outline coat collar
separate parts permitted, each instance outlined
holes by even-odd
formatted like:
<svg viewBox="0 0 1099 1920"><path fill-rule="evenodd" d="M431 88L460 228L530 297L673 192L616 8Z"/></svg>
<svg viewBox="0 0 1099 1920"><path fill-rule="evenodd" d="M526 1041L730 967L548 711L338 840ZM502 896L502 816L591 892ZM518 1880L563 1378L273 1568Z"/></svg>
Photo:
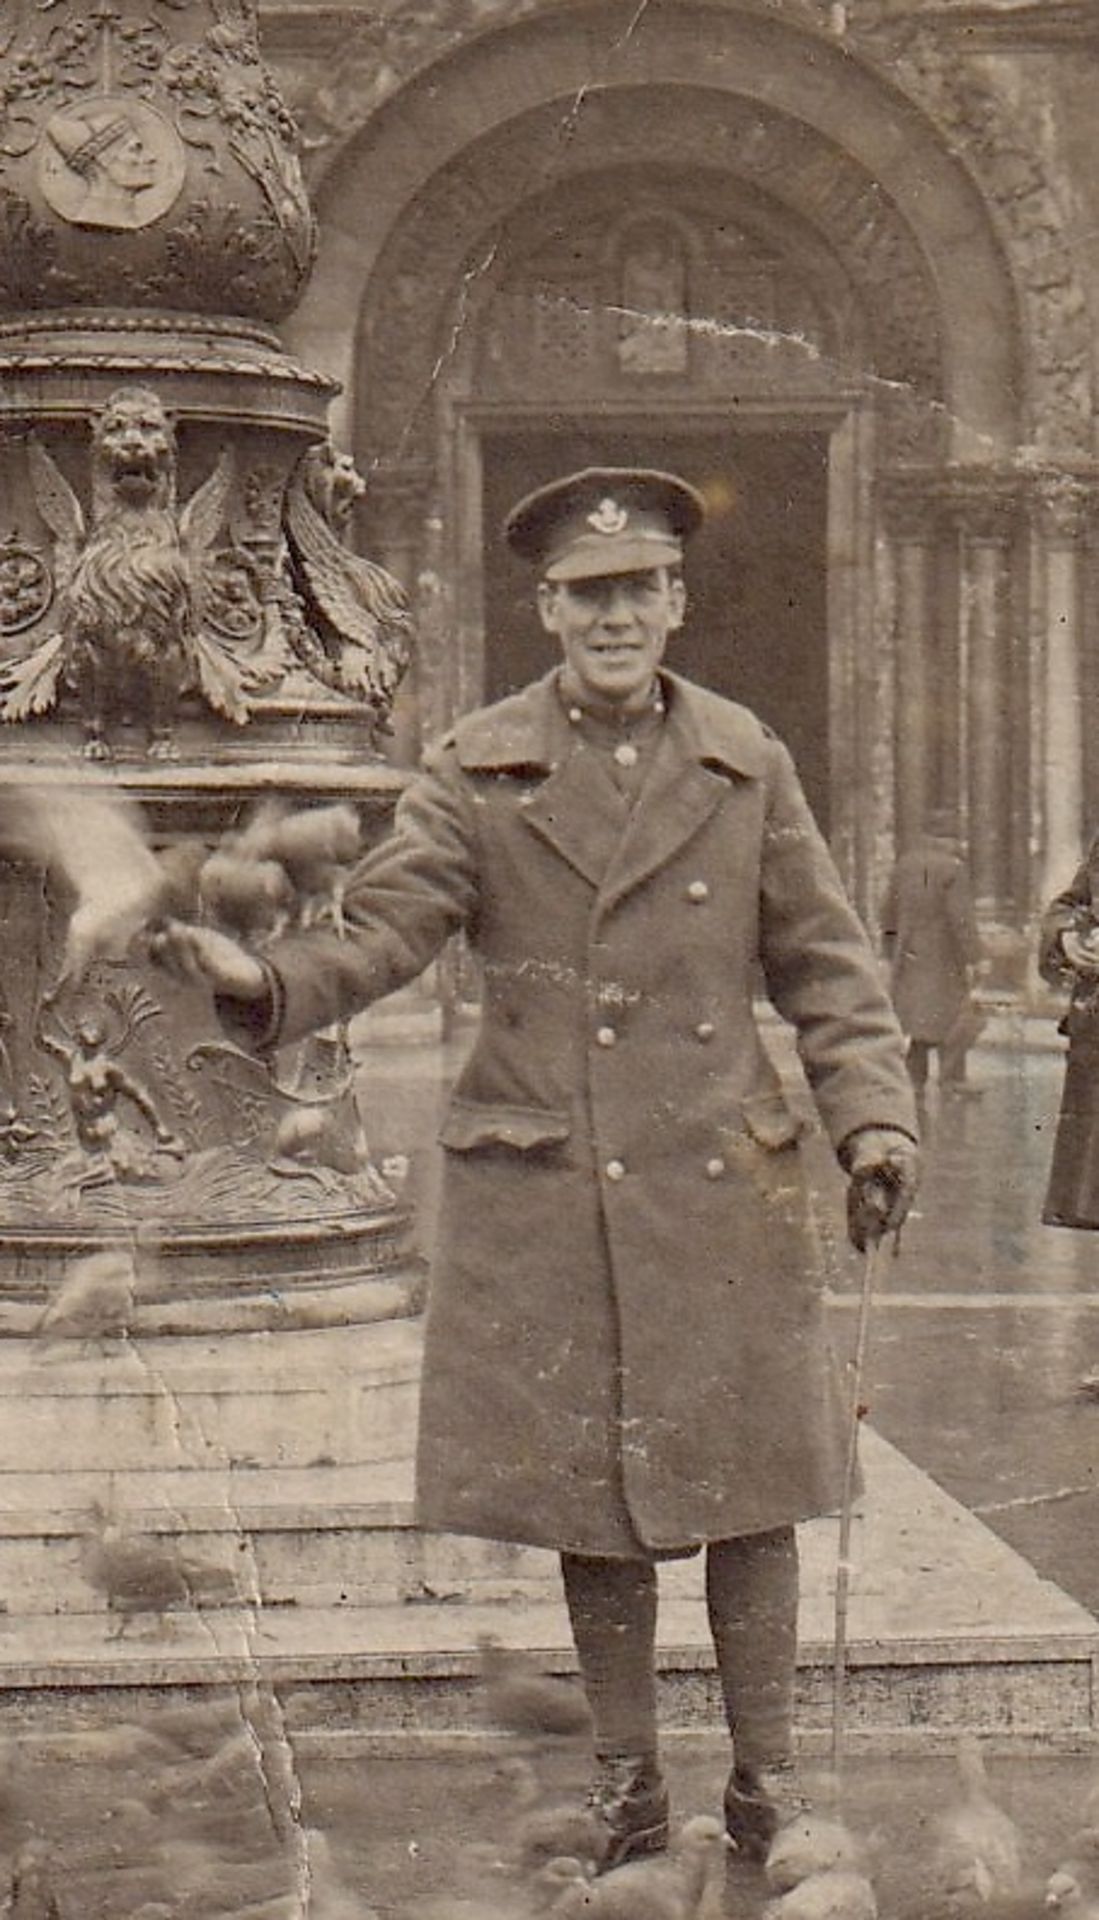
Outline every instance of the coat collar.
<svg viewBox="0 0 1099 1920"><path fill-rule="evenodd" d="M555 771L568 735L553 671L509 698L468 715L457 723L454 739L459 763L466 771ZM766 736L761 723L750 711L666 670L661 675L669 701L666 732L675 737L682 757L750 779L762 775L766 758Z"/></svg>
<svg viewBox="0 0 1099 1920"><path fill-rule="evenodd" d="M749 711L667 672L663 676L668 710L647 782L632 811L625 809L607 776L587 753L576 753L552 673L508 699L464 718L455 729L455 746L460 765L469 772L538 772L546 776L523 809L524 823L545 840L597 890L607 908L670 860L729 795L728 776L753 779L764 773L767 737L760 722Z"/></svg>

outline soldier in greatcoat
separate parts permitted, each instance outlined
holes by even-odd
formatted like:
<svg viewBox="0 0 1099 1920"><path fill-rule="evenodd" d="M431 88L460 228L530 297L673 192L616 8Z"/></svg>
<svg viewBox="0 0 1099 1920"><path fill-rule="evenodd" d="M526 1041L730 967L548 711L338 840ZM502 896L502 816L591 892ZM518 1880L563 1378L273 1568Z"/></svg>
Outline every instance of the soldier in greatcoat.
<svg viewBox="0 0 1099 1920"><path fill-rule="evenodd" d="M484 966L481 1031L442 1120L445 1179L425 1341L418 1461L418 1519L425 1527L556 1549L595 1733L598 1767L590 1798L605 1835L604 1865L665 1844L669 1810L657 1756L654 1659L657 1560L706 1545L709 1612L735 1753L724 1805L731 1839L757 1857L797 1798L790 1751L798 1585L794 1524L838 1507L845 1450L844 1423L828 1348L795 1117L757 1031L752 995L761 971L773 1003L792 1025L821 1120L849 1176L851 1234L861 1246L901 1222L914 1189L916 1120L901 1036L870 949L779 740L748 711L662 668L665 644L685 617L682 545L702 517L700 497L672 475L606 468L569 476L518 504L506 538L537 570L540 619L561 644L561 665L517 694L460 720L401 799L392 836L364 858L344 896L345 940L317 931L285 940L261 962L207 929L177 928L164 939L165 960L214 984L224 1019L258 1046L275 1046L350 1014L419 974L450 935L463 928Z"/></svg>

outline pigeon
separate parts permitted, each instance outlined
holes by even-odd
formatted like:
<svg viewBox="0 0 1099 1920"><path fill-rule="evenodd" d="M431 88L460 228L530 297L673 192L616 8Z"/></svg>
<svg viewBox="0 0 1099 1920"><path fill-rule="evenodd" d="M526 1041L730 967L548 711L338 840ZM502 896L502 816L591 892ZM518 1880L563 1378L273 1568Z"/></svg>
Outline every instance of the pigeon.
<svg viewBox="0 0 1099 1920"><path fill-rule="evenodd" d="M92 1528L81 1538L80 1568L88 1584L106 1598L109 1611L122 1615L119 1636L130 1618L142 1614L156 1615L161 1623L169 1610L204 1604L235 1604L242 1598L232 1572L194 1558L174 1537L129 1531L97 1501L92 1506Z"/></svg>
<svg viewBox="0 0 1099 1920"><path fill-rule="evenodd" d="M601 1860L606 1847L607 1831L593 1810L576 1801L556 1802L543 1793L532 1765L521 1755L502 1760L496 1775L512 1787L514 1819L511 1852L519 1867L532 1873L564 1858L592 1864Z"/></svg>
<svg viewBox="0 0 1099 1920"><path fill-rule="evenodd" d="M0 849L17 858L35 861L66 882L74 897L57 988L66 983L78 984L97 959L122 959L140 931L163 914L178 890L178 874L161 864L152 850L138 808L105 782L97 784L85 770L78 785L43 781L6 788L0 808Z"/></svg>
<svg viewBox="0 0 1099 1920"><path fill-rule="evenodd" d="M711 1906L719 1880L723 1883L727 1844L723 1824L711 1816L700 1815L687 1820L676 1837L672 1851L666 1856L631 1861L592 1880L580 1875L569 1882L551 1910L564 1920L666 1920L693 1920Z"/></svg>
<svg viewBox="0 0 1099 1920"><path fill-rule="evenodd" d="M1071 1865L1060 1868L1049 1877L1045 1887L1044 1906L1048 1912L1065 1916L1065 1920L1099 1920L1099 1893L1088 1891L1085 1883Z"/></svg>
<svg viewBox="0 0 1099 1920"><path fill-rule="evenodd" d="M278 937L288 925L295 902L294 887L283 866L273 859L248 859L228 849L212 853L202 866L198 878L199 899L207 918L246 943L258 944Z"/></svg>
<svg viewBox="0 0 1099 1920"><path fill-rule="evenodd" d="M361 825L356 811L348 802L291 811L281 802L272 799L262 805L250 823L232 837L227 850L242 859L278 862L287 873L297 899L300 924L306 927L328 920L342 932L342 897L349 871L358 857L361 845Z"/></svg>
<svg viewBox="0 0 1099 1920"><path fill-rule="evenodd" d="M958 1901L973 1900L986 1905L995 1897L1019 1892L1023 1877L1021 1835L1010 1817L991 1799L981 1748L974 1736L964 1736L957 1747L962 1793L955 1805L936 1816L932 1874L935 1891Z"/></svg>
<svg viewBox="0 0 1099 1920"><path fill-rule="evenodd" d="M1048 1910L1068 1916L1070 1920L1099 1920L1099 1829L1089 1826L1078 1831L1072 1839L1068 1856L1046 1882L1044 1903ZM1093 1789L1084 1806L1089 1819L1095 1817L1099 1795Z"/></svg>
<svg viewBox="0 0 1099 1920"><path fill-rule="evenodd" d="M812 1874L766 1905L763 1911L764 1920L877 1920L878 1907L872 1885L862 1873L847 1869L833 1869Z"/></svg>
<svg viewBox="0 0 1099 1920"><path fill-rule="evenodd" d="M97 1252L71 1263L35 1326L36 1334L50 1342L65 1338L98 1343L124 1339L129 1334L135 1309L136 1270L132 1253L128 1249L116 1248Z"/></svg>
<svg viewBox="0 0 1099 1920"><path fill-rule="evenodd" d="M818 1812L804 1812L782 1827L772 1843L765 1864L765 1877L770 1888L778 1893L786 1892L815 1874L837 1871L859 1872L863 1864L861 1848L836 1812L823 1810Z"/></svg>
<svg viewBox="0 0 1099 1920"><path fill-rule="evenodd" d="M494 1724L512 1733L536 1739L574 1738L591 1734L591 1713L583 1694L573 1683L542 1673L526 1655L504 1648L493 1636L483 1635L478 1639L487 1716Z"/></svg>

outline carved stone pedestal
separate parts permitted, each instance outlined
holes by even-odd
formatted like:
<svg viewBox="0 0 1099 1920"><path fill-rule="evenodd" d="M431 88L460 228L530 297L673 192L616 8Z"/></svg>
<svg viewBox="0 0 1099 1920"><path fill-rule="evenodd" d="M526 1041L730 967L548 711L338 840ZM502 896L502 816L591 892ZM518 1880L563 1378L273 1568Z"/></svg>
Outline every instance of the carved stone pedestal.
<svg viewBox="0 0 1099 1920"><path fill-rule="evenodd" d="M0 53L0 1424L4 1470L0 1581L8 1632L7 1706L17 1693L98 1687L120 1626L144 1644L143 1682L153 1684L180 1628L219 1653L187 1679L210 1690L196 1733L203 1763L220 1768L221 1707L236 1698L262 1764L224 1777L250 1816L262 1796L275 1832L253 1831L244 1873L210 1840L222 1884L192 1892L196 1838L187 1826L164 1831L187 1849L171 1911L298 1918L306 1906L303 1844L291 1796L275 1789L277 1735L256 1683L257 1609L291 1608L350 1579L357 1475L385 1465L397 1430L405 1456L419 1361L406 1342L423 1290L399 1162L378 1164L359 1108L347 1031L337 1027L273 1058L234 1043L205 992L157 970L149 937L165 919L210 925L261 954L285 932L342 925L342 883L363 849L385 831L402 781L382 754L394 693L409 660L409 622L402 585L352 548L351 519L365 483L326 437L332 383L288 355L275 329L303 291L315 244L293 124L260 57L252 0L195 0L184 7L125 0L87 12L70 0L13 0ZM74 1857L76 1911L117 1920L162 1901L136 1833L122 1832L110 1897ZM162 1568L149 1592L120 1571L130 1548ZM68 1660L49 1625L75 1624L91 1660ZM174 1757L162 1802L176 1809Z"/></svg>

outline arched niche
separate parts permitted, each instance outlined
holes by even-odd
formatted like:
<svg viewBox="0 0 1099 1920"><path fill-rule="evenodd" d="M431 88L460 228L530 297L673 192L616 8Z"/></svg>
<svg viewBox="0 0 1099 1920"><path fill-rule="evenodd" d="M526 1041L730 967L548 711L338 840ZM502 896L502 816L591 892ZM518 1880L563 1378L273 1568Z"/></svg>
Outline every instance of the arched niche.
<svg viewBox="0 0 1099 1920"><path fill-rule="evenodd" d="M752 13L703 5L649 6L634 20L634 9L605 4L544 13L524 24L485 33L414 79L348 139L320 184L317 197L323 237L320 270L292 328L295 344L349 387L344 422L354 418L355 349L348 338L348 316L365 312L386 245L430 183L449 190L449 217L460 253L491 232L516 202L533 197L569 170L610 95L652 87L661 91L682 137L689 139L700 95L717 94L727 105L727 128L711 156L716 166L752 176L753 147L771 172L775 196L795 201L798 174L819 228L831 232L845 223L852 168L868 183L882 221L901 220L935 287L942 339L943 397L954 459L995 458L1010 451L1018 431L1021 386L1019 329L1011 275L982 196L928 119L901 91L828 39ZM525 122L530 138L503 175L487 157L495 135ZM480 146L486 155L486 171L457 189L454 164ZM776 145L766 121L802 130L804 153L788 136ZM446 283L446 259L440 255L433 270L437 287ZM868 244L874 245L875 217L867 212Z"/></svg>

